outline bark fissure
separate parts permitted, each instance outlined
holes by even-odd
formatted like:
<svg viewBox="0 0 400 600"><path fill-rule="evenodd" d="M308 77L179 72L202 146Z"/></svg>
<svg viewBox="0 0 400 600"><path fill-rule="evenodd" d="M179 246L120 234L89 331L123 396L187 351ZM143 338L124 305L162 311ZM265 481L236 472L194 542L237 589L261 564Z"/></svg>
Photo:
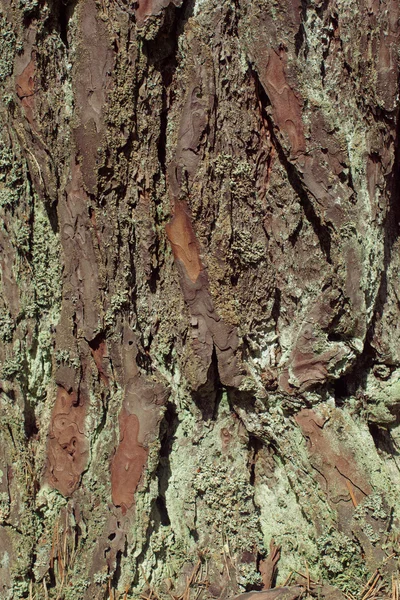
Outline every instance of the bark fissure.
<svg viewBox="0 0 400 600"><path fill-rule="evenodd" d="M290 183L299 200L305 216L311 225L318 239L322 251L328 263L332 265L331 250L331 234L329 230L329 226L323 223L317 214L308 193L303 184L294 164L288 159L274 131L274 122L269 113L267 107L271 105L267 95L255 71L253 71L253 77L255 77L257 82L258 92L265 120L268 125L269 135L278 157L286 172ZM315 197L313 201L318 201Z"/></svg>

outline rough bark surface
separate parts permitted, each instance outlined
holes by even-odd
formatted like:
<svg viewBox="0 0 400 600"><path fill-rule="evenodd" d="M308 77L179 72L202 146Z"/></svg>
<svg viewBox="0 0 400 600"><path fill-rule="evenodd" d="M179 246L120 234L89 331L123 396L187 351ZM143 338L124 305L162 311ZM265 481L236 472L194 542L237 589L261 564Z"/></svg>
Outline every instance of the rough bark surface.
<svg viewBox="0 0 400 600"><path fill-rule="evenodd" d="M24 598L78 600L139 598L289 600L310 594L335 600L346 597L398 597L400 395L399 90L400 8L397 0L104 0L0 0L0 578L0 600Z"/></svg>

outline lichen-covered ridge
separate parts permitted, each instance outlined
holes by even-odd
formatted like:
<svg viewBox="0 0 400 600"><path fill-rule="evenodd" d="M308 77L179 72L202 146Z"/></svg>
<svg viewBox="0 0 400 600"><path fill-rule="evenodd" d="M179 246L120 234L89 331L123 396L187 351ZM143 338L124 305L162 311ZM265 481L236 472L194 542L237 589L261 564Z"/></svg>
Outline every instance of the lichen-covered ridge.
<svg viewBox="0 0 400 600"><path fill-rule="evenodd" d="M224 1L211 0L0 0L0 599L227 599L266 588L258 600L295 599L301 595L340 598L398 597L400 341L398 295L399 247L399 8L397 0L286 0Z"/></svg>

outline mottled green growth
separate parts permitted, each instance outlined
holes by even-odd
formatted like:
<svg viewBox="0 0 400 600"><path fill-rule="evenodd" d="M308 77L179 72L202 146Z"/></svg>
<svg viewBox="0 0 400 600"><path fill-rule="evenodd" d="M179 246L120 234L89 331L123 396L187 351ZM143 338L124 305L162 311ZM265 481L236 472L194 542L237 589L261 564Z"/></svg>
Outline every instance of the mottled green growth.
<svg viewBox="0 0 400 600"><path fill-rule="evenodd" d="M49 219L42 207L36 200L32 233L32 265L34 281L35 299L35 303L40 310L49 309L61 301L61 265L58 259L60 250L58 236L53 233Z"/></svg>
<svg viewBox="0 0 400 600"><path fill-rule="evenodd" d="M0 312L0 339L4 342L11 342L13 337L13 332L15 328L15 324L8 310L4 310L6 311Z"/></svg>
<svg viewBox="0 0 400 600"><path fill-rule="evenodd" d="M18 191L24 192L23 191L26 185L26 180L24 180L24 174L21 162L16 158L9 140L6 136L5 129L0 136L0 190L6 190L16 203L18 199ZM12 206L14 202L7 202L4 199L4 204L8 204Z"/></svg>
<svg viewBox="0 0 400 600"><path fill-rule="evenodd" d="M179 542L186 549L194 548L194 537L198 537L197 545L204 552L212 545L214 549L212 554L218 568L224 569L224 557L229 556L235 567L239 584L245 586L259 583L259 575L255 569L255 564L242 561L242 553L253 552L260 547L262 543L259 532L259 515L254 503L254 489L250 482L250 476L247 466L247 436L230 414L226 395L224 394L218 412L219 416L218 424L194 422L188 414L176 431L176 440L170 457L172 474L168 484L166 502L175 544ZM226 438L226 445L222 442Z"/></svg>
<svg viewBox="0 0 400 600"><path fill-rule="evenodd" d="M397 410L400 403L400 373L397 368L391 373L383 364L368 374L366 385L365 393L368 399L368 410L370 420L383 425L395 423L397 418Z"/></svg>
<svg viewBox="0 0 400 600"><path fill-rule="evenodd" d="M16 378L21 378L22 374L23 364L23 358L20 352L19 343L17 342L13 355L6 358L2 366L1 371L1 378L6 380L11 381Z"/></svg>
<svg viewBox="0 0 400 600"><path fill-rule="evenodd" d="M6 208L10 209L18 203L18 195L16 191L7 188L3 188L1 189L0 190L0 207Z"/></svg>
<svg viewBox="0 0 400 600"><path fill-rule="evenodd" d="M368 513L375 519L380 519L385 520L388 516L387 508L385 508L384 501L381 493L374 493L367 496L356 508L354 516L357 519L361 519L365 518Z"/></svg>
<svg viewBox="0 0 400 600"><path fill-rule="evenodd" d="M357 594L362 587L368 574L365 564L361 556L361 550L356 542L337 530L332 529L327 531L317 539L317 544L320 555L321 567L322 576L331 583L346 592Z"/></svg>
<svg viewBox="0 0 400 600"><path fill-rule="evenodd" d="M36 10L40 5L40 1L38 0L19 0L19 5L23 12L27 14L28 14Z"/></svg>
<svg viewBox="0 0 400 600"><path fill-rule="evenodd" d="M114 323L117 316L122 310L122 309L128 305L129 299L128 290L121 290L113 295L110 300L110 306L105 314L104 319L104 323L106 327L110 326Z"/></svg>
<svg viewBox="0 0 400 600"><path fill-rule="evenodd" d="M13 224L13 232L15 239L17 252L21 255L26 255L30 251L31 243L30 237L31 233L29 225L27 223L19 221L15 221Z"/></svg>
<svg viewBox="0 0 400 600"><path fill-rule="evenodd" d="M189 597L224 598L260 587L259 558L267 556L271 538L281 545L277 585L294 570L304 572L306 561L311 574L356 596L396 539L400 504L395 445L400 443L398 420L400 401L399 249L396 213L391 183L399 167L396 149L398 16L396 2L325 2L198 0L191 2L66 1L13 0L0 15L0 83L6 88L0 115L0 526L0 593L8 600L30 598L56 600L139 599L149 581L160 598L184 597L187 580L200 559L203 582ZM112 503L110 467L122 434L119 417L123 402L146 418L146 406L124 378L135 365L125 365L123 354L125 319L132 327L138 347L137 365L142 376L169 386L172 394L158 410L164 415L160 431L143 441L150 453L132 507L125 512ZM69 413L53 423L57 369L72 366L90 450L79 486L68 499L53 489L47 472L50 432L57 427L73 430ZM177 197L184 201L196 238L213 306L204 305L199 319L190 319L190 306L204 282L198 280L193 298L182 295L183 267L174 262L165 231ZM217 333L222 319L238 336L237 350L220 334L205 343L209 323ZM326 420L302 430L295 418L303 408L328 416ZM14 76L33 77L33 98L23 102L16 93ZM241 383L228 389L220 358L233 352L230 367L240 373ZM193 384L203 358L208 379L202 388ZM58 453L73 462L75 446L60 442ZM340 473L363 498L355 507ZM138 10L151 11L158 12L139 26ZM83 192L81 178L93 180L93 187ZM326 481L325 473L334 472L338 482Z"/></svg>
<svg viewBox="0 0 400 600"><path fill-rule="evenodd" d="M0 41L0 83L2 82L12 73L16 42L16 38L11 26L5 17L0 13L0 30L1 34Z"/></svg>
<svg viewBox="0 0 400 600"><path fill-rule="evenodd" d="M78 359L77 357L73 357L69 351L64 349L65 350L58 349L55 353L55 355L56 365L59 366L63 363L76 369L78 369L80 364Z"/></svg>
<svg viewBox="0 0 400 600"><path fill-rule="evenodd" d="M288 478L284 468L277 462L271 478L262 477L262 470L264 470L264 462L261 458L257 466L260 478L256 490L256 502L261 512L260 517L260 522L264 540L264 548L268 548L272 538L283 547L279 567L278 583L282 584L294 569L302 572L305 557L309 564L316 567L313 575L318 575L319 570L318 563L318 553L313 526L306 517L299 504L295 493Z"/></svg>
<svg viewBox="0 0 400 600"><path fill-rule="evenodd" d="M265 247L261 241L253 241L250 231L243 230L245 231L238 232L231 246L234 259L236 254L239 265L245 267L252 264L256 264L265 259Z"/></svg>

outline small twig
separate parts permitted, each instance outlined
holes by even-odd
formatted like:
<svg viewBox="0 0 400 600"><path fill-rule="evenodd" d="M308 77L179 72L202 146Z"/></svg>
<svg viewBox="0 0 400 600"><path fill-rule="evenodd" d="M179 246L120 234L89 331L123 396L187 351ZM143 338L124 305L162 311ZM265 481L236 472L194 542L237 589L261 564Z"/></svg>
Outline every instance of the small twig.
<svg viewBox="0 0 400 600"><path fill-rule="evenodd" d="M32 157L35 163L38 170L39 175L40 179L40 182L43 186L43 179L41 170L38 162L36 158L30 149L26 146L25 147L29 153Z"/></svg>
<svg viewBox="0 0 400 600"><path fill-rule="evenodd" d="M347 487L353 504L356 509L358 505L358 504L355 497L353 487L348 479L345 479L345 482Z"/></svg>
<svg viewBox="0 0 400 600"><path fill-rule="evenodd" d="M55 541L56 533L58 526L58 521L55 525L52 538L52 542L50 554L50 559L49 564L50 562L50 568L53 569L54 567L54 563L55 545Z"/></svg>
<svg viewBox="0 0 400 600"><path fill-rule="evenodd" d="M392 576L392 600L399 600L399 589L398 580L396 580L394 574Z"/></svg>
<svg viewBox="0 0 400 600"><path fill-rule="evenodd" d="M307 589L308 593L310 590L310 575L308 566L307 561L306 559L305 561L306 573Z"/></svg>
<svg viewBox="0 0 400 600"><path fill-rule="evenodd" d="M67 510L65 511L66 515L65 523L64 542L64 563L67 567L68 566L67 561L67 554L68 550L67 545L68 525L68 512Z"/></svg>
<svg viewBox="0 0 400 600"><path fill-rule="evenodd" d="M379 571L375 571L368 581L367 582L361 591L360 596L362 596L369 587L374 578L375 578L376 574Z"/></svg>
<svg viewBox="0 0 400 600"><path fill-rule="evenodd" d="M205 581L199 581L197 584L198 589L197 589L194 600L198 600L198 597L199 599L201 593L205 590L208 590L209 585L209 581L207 580Z"/></svg>
<svg viewBox="0 0 400 600"><path fill-rule="evenodd" d="M49 600L48 592L46 583L46 579L44 577L43 582L43 584L45 600Z"/></svg>
<svg viewBox="0 0 400 600"><path fill-rule="evenodd" d="M292 577L294 572L292 570L287 577L283 584L283 587L286 587L289 583Z"/></svg>
<svg viewBox="0 0 400 600"><path fill-rule="evenodd" d="M375 573L376 575L372 582L372 583L368 591L362 596L361 600L367 600L372 594L378 582L381 577L381 575L378 570Z"/></svg>
<svg viewBox="0 0 400 600"><path fill-rule="evenodd" d="M191 584L197 575L202 563L201 564L201 559L199 558L197 563L195 567L193 569L192 573L190 577L190 584Z"/></svg>
<svg viewBox="0 0 400 600"><path fill-rule="evenodd" d="M295 571L292 572L292 574L295 573L305 579L309 584L309 585L314 584L318 584L318 581L313 580L310 576L308 573L308 575L295 570Z"/></svg>
<svg viewBox="0 0 400 600"><path fill-rule="evenodd" d="M230 559L230 551L229 544L227 538L225 534L225 529L223 526L222 535L222 548L225 565L227 572L229 582L231 579L228 563L227 558L227 554L225 550L225 546L227 547L228 555Z"/></svg>
<svg viewBox="0 0 400 600"><path fill-rule="evenodd" d="M112 588L112 579L110 575L109 582L109 600L115 600L114 591Z"/></svg>
<svg viewBox="0 0 400 600"><path fill-rule="evenodd" d="M180 596L173 596L168 590L168 594L175 600L190 600L190 590L191 586L195 579L201 566L201 560L200 557L197 563L194 567L190 576L186 578L186 584L185 588L183 592Z"/></svg>
<svg viewBox="0 0 400 600"><path fill-rule="evenodd" d="M149 582L146 576L143 566L141 564L141 568L143 576L147 585L148 585L150 593L150 597L154 595L157 600L161 600L160 599L158 595L155 591L153 587ZM150 600L149 598L148 600Z"/></svg>
<svg viewBox="0 0 400 600"><path fill-rule="evenodd" d="M202 591L201 587L202 583L203 569L203 565L200 559L200 567L198 573L198 580L196 583L198 588L195 594L195 599L193 600L198 600L198 598Z"/></svg>
<svg viewBox="0 0 400 600"><path fill-rule="evenodd" d="M187 591L187 600L189 600L190 592L190 588L195 579L196 578L202 563L200 557L199 559L195 567L194 567L190 577L188 580L188 584L186 589Z"/></svg>
<svg viewBox="0 0 400 600"><path fill-rule="evenodd" d="M231 578L228 565L227 558L224 548L223 550L223 554L226 570L227 570L228 580L231 580Z"/></svg>
<svg viewBox="0 0 400 600"><path fill-rule="evenodd" d="M64 564L63 560L59 543L58 539L57 541L57 555L58 569L58 573L61 578L61 583L63 582L64 578Z"/></svg>

